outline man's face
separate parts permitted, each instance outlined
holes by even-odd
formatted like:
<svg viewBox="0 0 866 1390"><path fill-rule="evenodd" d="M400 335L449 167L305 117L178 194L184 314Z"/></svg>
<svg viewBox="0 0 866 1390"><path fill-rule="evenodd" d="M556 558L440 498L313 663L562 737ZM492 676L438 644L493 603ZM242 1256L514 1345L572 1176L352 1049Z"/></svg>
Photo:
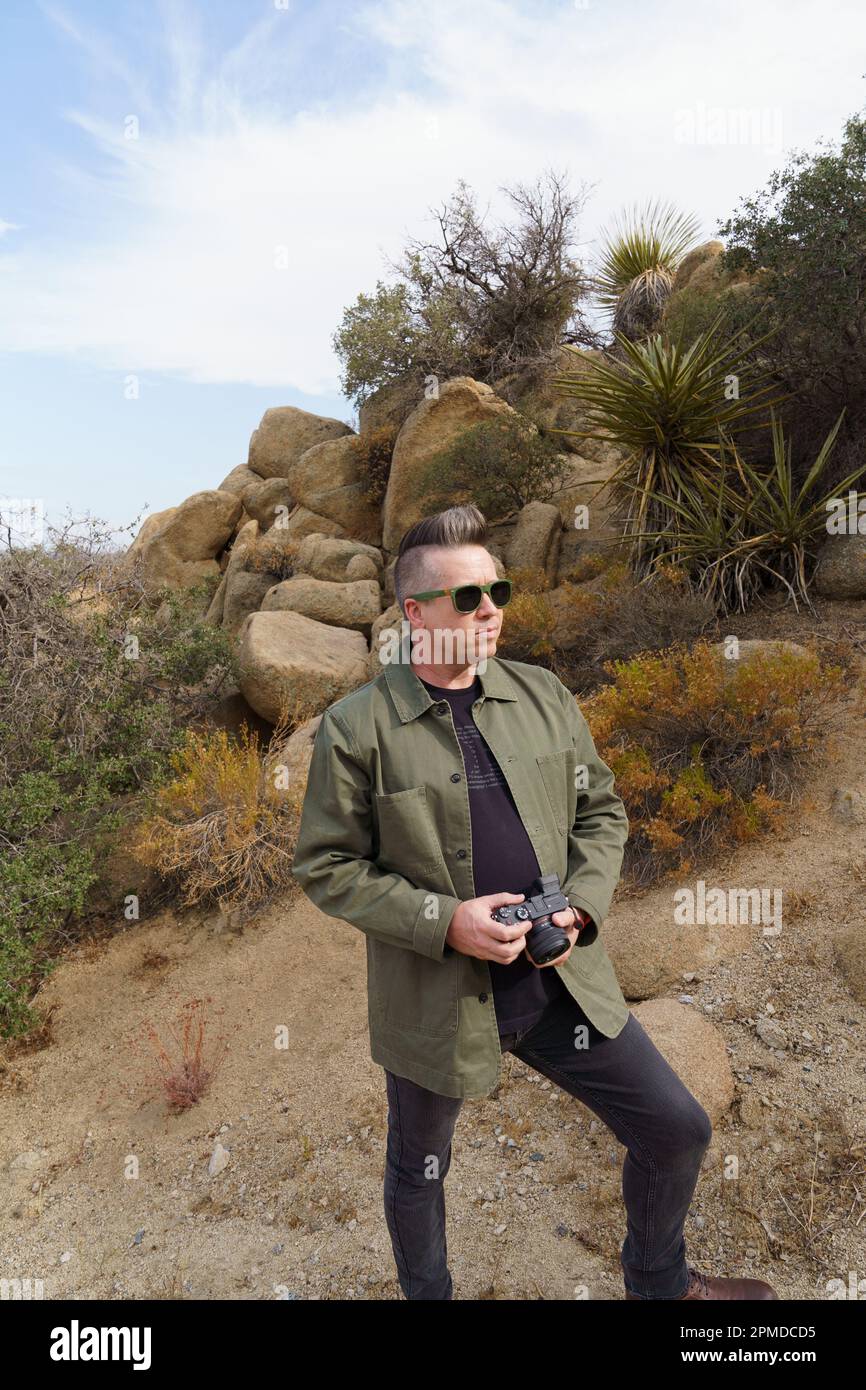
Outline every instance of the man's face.
<svg viewBox="0 0 866 1390"><path fill-rule="evenodd" d="M442 641L443 658L441 664L466 665L495 655L496 642L502 626L503 613L485 592L477 610L472 613L458 613L449 594L429 600L406 599L406 615L413 628L421 627L434 634L438 630L444 634ZM460 547L430 547L428 572L433 576L424 589L447 589L466 583L484 584L499 578L493 558L483 546L468 545ZM453 661L448 654L452 649L454 654Z"/></svg>

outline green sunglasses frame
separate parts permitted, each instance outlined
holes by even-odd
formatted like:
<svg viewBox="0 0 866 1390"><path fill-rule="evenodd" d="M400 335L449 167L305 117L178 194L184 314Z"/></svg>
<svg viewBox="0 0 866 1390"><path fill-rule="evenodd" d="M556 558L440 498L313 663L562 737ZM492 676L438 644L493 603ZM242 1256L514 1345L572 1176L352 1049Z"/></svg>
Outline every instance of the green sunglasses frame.
<svg viewBox="0 0 866 1390"><path fill-rule="evenodd" d="M421 601L447 595L451 596L453 606L456 611L464 615L476 611L481 602L480 598L476 609L465 610L458 608L454 595L462 589L479 589L482 594L486 593L490 594L491 589L494 584L506 584L508 588L508 595L503 605L495 605L499 608L505 607L512 597L512 580L504 578L481 585L472 583L454 586L450 588L413 594L405 596Z"/></svg>

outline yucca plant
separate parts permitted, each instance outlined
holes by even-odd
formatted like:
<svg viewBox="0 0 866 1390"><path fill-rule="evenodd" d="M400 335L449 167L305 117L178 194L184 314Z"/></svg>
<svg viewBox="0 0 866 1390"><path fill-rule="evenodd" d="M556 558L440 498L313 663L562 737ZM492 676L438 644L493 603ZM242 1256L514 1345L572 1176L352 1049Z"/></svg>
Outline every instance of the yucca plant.
<svg viewBox="0 0 866 1390"><path fill-rule="evenodd" d="M677 535L679 513L673 502L688 502L697 478L714 479L725 434L755 416L763 417L780 398L764 375L746 363L745 351L738 346L744 329L719 342L720 313L687 349L657 333L639 345L617 334L625 361L607 365L581 356L581 372L554 377L553 386L578 401L587 425L586 430L547 430L580 438L604 437L628 450L627 458L606 483L624 519L624 535L633 541L632 562L636 573L643 574L665 547L661 542L647 544L647 534ZM751 390L740 392L740 381L751 372Z"/></svg>
<svg viewBox="0 0 866 1390"><path fill-rule="evenodd" d="M770 577L785 587L796 609L801 601L812 608L809 592L811 562L825 536L829 500L845 494L866 472L866 463L829 489L817 487L831 454L844 416L843 410L825 440L800 488L794 484L790 441L786 441L780 421L772 413L773 465L766 475L753 466L729 439L723 439L718 470L705 476L696 475L678 499L663 499L677 516L676 532L648 532L643 536L661 547L649 572L662 561L678 563L692 576L699 591L709 595L719 610L743 609Z"/></svg>
<svg viewBox="0 0 866 1390"><path fill-rule="evenodd" d="M611 316L613 330L631 340L643 336L657 325L663 308L672 288L674 276L682 257L694 246L700 225L696 217L679 212L675 207L657 202L627 211L615 220L613 228L602 232L603 243L600 262L593 280L593 289L599 301Z"/></svg>

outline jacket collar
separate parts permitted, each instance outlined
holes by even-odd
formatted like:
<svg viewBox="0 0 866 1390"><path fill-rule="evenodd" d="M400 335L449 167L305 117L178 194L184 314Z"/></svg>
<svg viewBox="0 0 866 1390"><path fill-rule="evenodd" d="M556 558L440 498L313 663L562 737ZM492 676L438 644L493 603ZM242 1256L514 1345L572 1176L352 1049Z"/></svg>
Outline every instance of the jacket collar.
<svg viewBox="0 0 866 1390"><path fill-rule="evenodd" d="M398 715L402 723L410 722L436 703L408 661L386 663L383 668L386 682ZM517 700L517 694L505 668L496 657L489 657L486 663L486 669L477 672L484 698L508 700Z"/></svg>

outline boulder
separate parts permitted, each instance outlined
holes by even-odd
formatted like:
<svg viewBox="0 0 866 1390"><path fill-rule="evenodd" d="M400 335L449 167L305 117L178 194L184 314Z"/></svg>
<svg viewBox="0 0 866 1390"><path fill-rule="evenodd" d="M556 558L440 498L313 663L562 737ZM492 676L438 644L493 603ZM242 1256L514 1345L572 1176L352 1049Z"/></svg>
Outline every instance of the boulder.
<svg viewBox="0 0 866 1390"><path fill-rule="evenodd" d="M212 575L218 580L220 572L216 557L230 537L241 511L241 499L229 491L213 490L195 494L169 513L159 525L150 528L139 550L142 578L145 588L152 592L164 586L177 589L195 584Z"/></svg>
<svg viewBox="0 0 866 1390"><path fill-rule="evenodd" d="M344 582L365 578L380 578L382 567L382 556L378 549L359 541L329 537L317 534L311 534L302 539L297 548L294 565L295 573L312 574L315 578ZM367 564L355 563L363 559Z"/></svg>
<svg viewBox="0 0 866 1390"><path fill-rule="evenodd" d="M394 631L405 641L407 636L402 632L403 614L398 604L392 603L373 623L370 636L370 650L368 658L368 670L370 679L374 679L381 673L384 663L381 656L391 649L391 643L387 647L382 644L388 641L387 634Z"/></svg>
<svg viewBox="0 0 866 1390"><path fill-rule="evenodd" d="M263 611L288 610L300 613L319 622L357 631L369 636L372 625L381 612L380 587L375 580L365 579L348 582L337 582L318 579L308 574L298 574L268 588L260 605Z"/></svg>
<svg viewBox="0 0 866 1390"><path fill-rule="evenodd" d="M254 482L246 487L242 495L244 507L247 513L258 521L261 531L266 531L275 524L286 523L297 502L287 479L279 477L264 480L253 474Z"/></svg>
<svg viewBox="0 0 866 1390"><path fill-rule="evenodd" d="M289 788L302 795L306 787L315 738L322 717L320 713L297 727L275 753L275 764L281 764L287 768Z"/></svg>
<svg viewBox="0 0 866 1390"><path fill-rule="evenodd" d="M830 535L819 550L813 580L816 593L832 599L866 599L866 535L852 534Z"/></svg>
<svg viewBox="0 0 866 1390"><path fill-rule="evenodd" d="M395 553L405 530L427 513L426 500L418 481L434 455L451 444L460 434L481 423L515 413L509 405L498 397L490 387L467 377L457 377L444 383L435 397L421 400L406 420L397 436L383 508L383 548Z"/></svg>
<svg viewBox="0 0 866 1390"><path fill-rule="evenodd" d="M696 274L700 269L704 278L715 269L719 257L724 250L724 245L720 240L711 239L695 248L683 257L676 271L671 292L680 291L690 283L695 287L695 278L700 285L702 278Z"/></svg>
<svg viewBox="0 0 866 1390"><path fill-rule="evenodd" d="M277 722L283 706L322 709L367 681L367 643L360 633L323 624L291 611L254 612L245 619L238 636L241 692L254 710L272 724Z"/></svg>
<svg viewBox="0 0 866 1390"><path fill-rule="evenodd" d="M588 549L595 549L609 542L609 538L620 534L620 529L613 521L614 500L608 485L612 475L619 466L619 456L611 454L601 459L591 459L572 453L568 458L568 473L563 480L562 491L554 498L566 528L577 531L582 547Z"/></svg>
<svg viewBox="0 0 866 1390"><path fill-rule="evenodd" d="M860 1005L866 1005L866 944L863 925L862 921L852 923L834 938L834 950L837 964L846 986L852 998Z"/></svg>
<svg viewBox="0 0 866 1390"><path fill-rule="evenodd" d="M287 535L297 540L310 535L324 535L339 538L345 538L345 530L340 524L329 518L320 515L301 505L296 505L286 520L280 517L271 529L273 531L279 528L285 530Z"/></svg>
<svg viewBox="0 0 866 1390"><path fill-rule="evenodd" d="M372 544L380 542L382 526L380 510L366 495L358 448L358 436L346 435L336 439L328 439L307 449L291 467L287 478L294 500L318 515L337 523L346 534Z"/></svg>
<svg viewBox="0 0 866 1390"><path fill-rule="evenodd" d="M226 574L223 572L218 586L205 615L205 621L215 626L221 626L223 617L227 584Z"/></svg>
<svg viewBox="0 0 866 1390"><path fill-rule="evenodd" d="M599 427L589 423L579 401L565 393L563 387L573 378L588 375L594 363L610 365L602 352L563 345L552 360L549 369L539 372L535 370L512 374L494 382L494 388L541 429L551 432L567 431L557 437L562 450L602 466L607 477L625 456L625 450L606 437Z"/></svg>
<svg viewBox="0 0 866 1390"><path fill-rule="evenodd" d="M287 477L291 467L307 449L323 441L352 433L351 428L342 421L316 415L291 406L266 409L259 425L252 435L249 448L248 467L262 478Z"/></svg>
<svg viewBox="0 0 866 1390"><path fill-rule="evenodd" d="M274 576L265 572L248 571L238 566L227 579L222 620L222 626L231 635L235 634L248 614L257 611L261 608L266 595L273 584Z"/></svg>
<svg viewBox="0 0 866 1390"><path fill-rule="evenodd" d="M609 920L606 929L607 949L622 990L627 999L650 999L677 985L684 975L738 956L748 949L760 928L750 922L731 921L722 924L675 921L675 904L669 894L663 903L656 903L650 912L641 900L620 904Z"/></svg>
<svg viewBox="0 0 866 1390"><path fill-rule="evenodd" d="M549 503L534 501L525 505L518 514L517 521L506 551L506 563L509 568L528 567L545 571L551 584L555 581L562 531L562 517L558 507Z"/></svg>
<svg viewBox="0 0 866 1390"><path fill-rule="evenodd" d="M723 1034L713 1023L691 1006L683 1005L671 999L655 999L637 1006L632 1012L670 1066L705 1110L713 1126L717 1125L733 1103L735 1093L734 1080Z"/></svg>
<svg viewBox="0 0 866 1390"><path fill-rule="evenodd" d="M230 491L242 496L246 488L252 484L262 482L261 478L250 470L248 466L243 464L235 467L219 485L219 490Z"/></svg>
<svg viewBox="0 0 866 1390"><path fill-rule="evenodd" d="M126 553L127 559L141 552L146 544L176 511L176 506L152 514L145 518L136 536L128 548Z"/></svg>

